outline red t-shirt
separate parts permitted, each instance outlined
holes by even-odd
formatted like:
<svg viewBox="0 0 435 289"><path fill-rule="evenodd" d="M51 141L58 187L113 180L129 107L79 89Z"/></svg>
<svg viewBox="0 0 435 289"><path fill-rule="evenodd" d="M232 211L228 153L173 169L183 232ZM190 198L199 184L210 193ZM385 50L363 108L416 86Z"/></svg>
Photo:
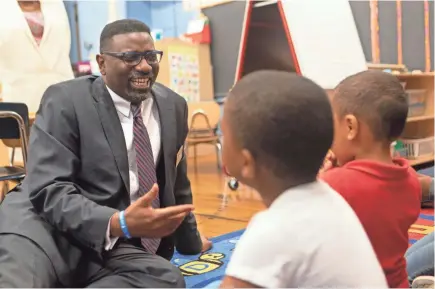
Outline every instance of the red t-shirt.
<svg viewBox="0 0 435 289"><path fill-rule="evenodd" d="M417 175L405 159L394 159L395 166L367 160L358 160L350 162L342 167L333 169L323 173L320 177L347 200L359 218L372 244L386 276L390 288L409 288L408 278L406 267L405 253L408 247L408 231L411 225L415 223L420 213L421 189Z"/></svg>

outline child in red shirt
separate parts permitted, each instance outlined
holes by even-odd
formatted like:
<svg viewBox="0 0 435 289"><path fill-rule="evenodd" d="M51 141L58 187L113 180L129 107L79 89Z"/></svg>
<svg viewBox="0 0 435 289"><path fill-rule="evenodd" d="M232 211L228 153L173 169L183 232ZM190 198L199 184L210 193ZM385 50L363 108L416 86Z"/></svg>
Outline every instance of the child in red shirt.
<svg viewBox="0 0 435 289"><path fill-rule="evenodd" d="M334 122L335 130L332 154L336 167L321 172L320 177L345 198L357 214L367 233L382 266L390 287L395 288L409 288L408 277L406 267L405 253L408 247L408 231L411 225L417 220L420 211L421 187L416 172L411 168L406 160L401 158L392 158L390 152L390 144L400 136L405 126L408 109L406 94L399 80L393 75L378 71L365 71L349 77L342 81L336 88L331 101L334 113ZM327 166L331 164L329 158Z"/></svg>

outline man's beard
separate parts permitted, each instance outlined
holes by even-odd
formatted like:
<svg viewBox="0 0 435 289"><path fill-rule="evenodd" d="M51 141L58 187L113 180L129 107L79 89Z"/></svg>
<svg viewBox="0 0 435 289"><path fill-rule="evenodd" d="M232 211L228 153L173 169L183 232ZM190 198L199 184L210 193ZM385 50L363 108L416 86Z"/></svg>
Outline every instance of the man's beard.
<svg viewBox="0 0 435 289"><path fill-rule="evenodd" d="M144 91L130 90L127 95L126 100L130 101L132 103L136 104L141 102L153 96L152 95L151 89L148 90Z"/></svg>
<svg viewBox="0 0 435 289"><path fill-rule="evenodd" d="M127 95L126 100L127 100L134 104L137 104L151 97L152 97L152 87L154 83L154 79L152 78L150 74L143 75L145 74L135 73L138 75L133 75L128 79L132 79L136 78L145 77L149 78L149 87L140 89L135 87L129 82L127 88Z"/></svg>

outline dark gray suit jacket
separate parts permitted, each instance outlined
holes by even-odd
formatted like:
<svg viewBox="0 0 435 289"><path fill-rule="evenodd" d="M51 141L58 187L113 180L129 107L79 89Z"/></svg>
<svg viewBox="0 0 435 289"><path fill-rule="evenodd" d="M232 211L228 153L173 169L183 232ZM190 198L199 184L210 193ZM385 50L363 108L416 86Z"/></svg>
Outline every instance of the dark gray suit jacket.
<svg viewBox="0 0 435 289"><path fill-rule="evenodd" d="M115 107L102 79L95 76L88 76L53 85L48 88L44 95L31 132L29 146L28 173L22 184L9 194L0 207L0 233L12 233L22 235L36 242L50 258L60 279L70 284L71 271L81 264L86 264L91 260L96 263L104 261L104 244L107 227L110 217L118 210L122 210L130 206L129 187L129 172L126 146L122 128ZM186 174L187 169L185 156L176 167L177 153L184 143L188 131L187 120L187 105L184 99L163 85L157 83L152 87L160 116L162 145L162 156L157 166L157 174L160 191L160 200L163 207L179 204L192 204L192 195L189 181ZM187 254L198 254L202 247L194 215L190 214L172 236L163 239L157 253L170 260L176 245L178 251Z"/></svg>

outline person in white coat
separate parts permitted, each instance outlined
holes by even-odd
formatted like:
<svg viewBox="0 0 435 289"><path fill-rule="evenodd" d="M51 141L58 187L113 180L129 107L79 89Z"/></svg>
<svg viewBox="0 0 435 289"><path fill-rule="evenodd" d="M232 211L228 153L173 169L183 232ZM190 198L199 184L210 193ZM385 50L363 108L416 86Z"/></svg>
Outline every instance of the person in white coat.
<svg viewBox="0 0 435 289"><path fill-rule="evenodd" d="M71 32L65 7L62 0L44 0L34 1L0 0L0 82L2 86L1 96L5 102L21 102L26 103L31 113L37 111L43 94L48 86L63 81L74 78L69 55L71 47Z"/></svg>

